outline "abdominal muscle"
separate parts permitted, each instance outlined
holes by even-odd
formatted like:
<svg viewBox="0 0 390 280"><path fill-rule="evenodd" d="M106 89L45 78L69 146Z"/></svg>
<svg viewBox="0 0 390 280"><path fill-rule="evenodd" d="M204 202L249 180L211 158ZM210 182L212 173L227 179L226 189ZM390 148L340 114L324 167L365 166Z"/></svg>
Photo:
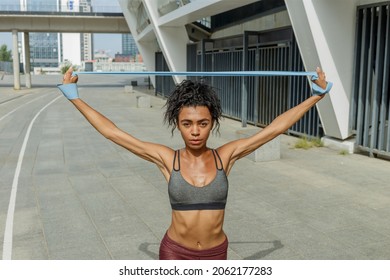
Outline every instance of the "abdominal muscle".
<svg viewBox="0 0 390 280"><path fill-rule="evenodd" d="M168 236L173 240L185 247L191 249L200 250L204 250L212 248L221 244L225 241L226 237L225 233L223 232L224 210L194 210L180 211L172 210L172 222L167 232Z"/></svg>

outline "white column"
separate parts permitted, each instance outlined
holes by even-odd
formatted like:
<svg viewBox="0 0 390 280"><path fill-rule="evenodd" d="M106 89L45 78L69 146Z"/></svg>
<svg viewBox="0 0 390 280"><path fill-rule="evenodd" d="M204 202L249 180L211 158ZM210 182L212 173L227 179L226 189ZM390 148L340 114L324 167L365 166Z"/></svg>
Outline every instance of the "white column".
<svg viewBox="0 0 390 280"><path fill-rule="evenodd" d="M303 60L305 67L307 71L314 71L317 66L322 67L326 74L328 80L332 81L334 85L330 94L320 102L318 103L317 107L326 136L344 140L350 136L349 119L350 102L353 70L354 37L355 31L356 1L320 0L304 0L300 1L292 0L285 0L286 5Z"/></svg>
<svg viewBox="0 0 390 280"><path fill-rule="evenodd" d="M159 49L159 47L155 36L151 36L145 39L145 38L139 39L143 36L137 33L137 17L138 9L129 9L127 0L118 0L132 35L136 43L138 50L142 56L145 66L148 71L156 71L155 64L155 54ZM150 77L152 85L155 85L155 76Z"/></svg>
<svg viewBox="0 0 390 280"><path fill-rule="evenodd" d="M31 74L30 55L29 37L29 33L28 32L24 32L24 55L25 61L24 66L25 78L26 88L31 88L32 84L31 83Z"/></svg>
<svg viewBox="0 0 390 280"><path fill-rule="evenodd" d="M13 46L13 52L12 50L13 58L13 64L14 84L14 89L16 90L20 90L21 86L20 85L20 68L19 70L20 64L19 56L18 43L18 32L17 30L13 30L12 32Z"/></svg>
<svg viewBox="0 0 390 280"><path fill-rule="evenodd" d="M144 4L154 30L154 32L162 52L163 52L164 56L169 68L171 72L183 71L187 71L186 62L187 61L186 54L186 49L188 41L188 37L187 32L184 25L178 26L170 26L168 27L159 25L158 1L152 0L144 0ZM184 78L183 76L174 76L174 81L177 83L181 82Z"/></svg>

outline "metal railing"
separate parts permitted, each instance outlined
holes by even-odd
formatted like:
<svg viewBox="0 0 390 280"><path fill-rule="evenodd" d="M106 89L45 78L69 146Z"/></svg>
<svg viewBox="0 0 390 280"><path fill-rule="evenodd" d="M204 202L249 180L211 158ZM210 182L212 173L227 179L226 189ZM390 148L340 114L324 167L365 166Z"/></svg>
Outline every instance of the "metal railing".
<svg viewBox="0 0 390 280"><path fill-rule="evenodd" d="M160 16L163 16L179 8L196 1L197 0L160 0L159 5L158 11ZM211 19L210 17L207 17L197 20L198 23L208 28L212 27L211 26Z"/></svg>
<svg viewBox="0 0 390 280"><path fill-rule="evenodd" d="M7 73L12 73L13 71L13 63L11 62L0 61L0 72ZM0 75L1 77L1 73Z"/></svg>
<svg viewBox="0 0 390 280"><path fill-rule="evenodd" d="M224 115L231 118L243 121L263 127L267 125L276 117L288 109L300 103L311 95L310 85L307 78L303 76L295 77L240 77L234 76L214 77L202 77L206 82L215 88L220 99ZM262 44L253 45L246 51L247 65L245 70L254 71L305 71L298 47L294 39L266 45ZM206 52L198 51L196 43L187 46L187 71L242 71L244 53L243 48L212 49ZM303 135L311 137L322 137L323 133L317 110L314 106L304 117L288 130L288 134ZM169 95L174 86L171 77L162 77L156 80L156 88L159 93L165 96ZM157 71L169 71L160 52L156 66ZM243 95L243 82L248 96ZM191 79L199 79L199 77L187 77Z"/></svg>
<svg viewBox="0 0 390 280"><path fill-rule="evenodd" d="M64 5L42 4L33 4L35 5L28 4L27 7L23 7L19 4L0 4L0 12L4 13L5 12L24 12L28 11L43 12L85 12L83 8L85 6L76 6L72 9L69 5ZM86 12L105 13L123 13L119 5L93 5L91 11Z"/></svg>
<svg viewBox="0 0 390 280"><path fill-rule="evenodd" d="M150 19L142 2L137 9L137 25L136 29L138 33L141 33L150 23Z"/></svg>
<svg viewBox="0 0 390 280"><path fill-rule="evenodd" d="M167 14L181 7L190 3L192 1L188 0L160 0L159 3L158 12L159 10L159 15L162 16Z"/></svg>
<svg viewBox="0 0 390 280"><path fill-rule="evenodd" d="M389 13L390 7L390 2L371 5L357 7L357 20L355 54L355 59L353 93L351 100L351 127L356 133L356 143L360 149L367 152L372 156L380 154L390 156L390 131L389 127L390 111L390 92L389 88L390 68L390 17Z"/></svg>

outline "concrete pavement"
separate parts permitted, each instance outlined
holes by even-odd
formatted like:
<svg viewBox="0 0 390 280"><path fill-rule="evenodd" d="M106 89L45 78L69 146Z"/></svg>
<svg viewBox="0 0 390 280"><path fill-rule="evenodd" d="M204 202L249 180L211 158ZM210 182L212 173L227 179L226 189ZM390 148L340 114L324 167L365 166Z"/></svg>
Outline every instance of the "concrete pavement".
<svg viewBox="0 0 390 280"><path fill-rule="evenodd" d="M14 216L12 259L157 259L159 243L170 223L170 209L166 182L155 166L138 158L122 148L112 144L94 130L65 98L60 98L40 113L33 125L27 144L19 179ZM305 150L293 148L297 138L283 135L281 139L281 160L256 163L246 158L237 162L229 177L230 186L224 228L230 240L228 259L268 259L287 260L390 259L390 162L357 154L343 155L338 151L325 147ZM183 147L180 136L171 137L170 131L162 122L164 100L155 96L145 87L135 87L135 93L125 93L124 86L130 84L131 76L80 76L79 88L81 97L123 129L141 139L167 145L173 148ZM62 78L58 76L33 76L34 89L26 89L16 92L12 89L12 76L6 76L0 83L0 118L4 117L0 122L0 237L3 241L12 184L23 140L33 117L46 105L61 93L54 86ZM209 147L216 147L237 138L237 131L242 130L240 122L224 118L221 124L221 136L212 136ZM136 108L136 96L150 94L152 108Z"/></svg>

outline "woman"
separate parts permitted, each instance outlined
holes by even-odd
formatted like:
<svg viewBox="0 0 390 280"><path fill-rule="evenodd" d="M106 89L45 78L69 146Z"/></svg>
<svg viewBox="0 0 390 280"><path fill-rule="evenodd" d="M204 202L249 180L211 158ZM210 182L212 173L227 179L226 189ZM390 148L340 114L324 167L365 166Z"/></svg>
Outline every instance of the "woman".
<svg viewBox="0 0 390 280"><path fill-rule="evenodd" d="M227 177L235 162L249 154L261 146L284 132L296 122L330 90L332 84L325 81L325 74L317 67L317 75L313 80L313 96L277 117L272 123L258 133L250 137L229 142L216 149L212 149L207 146L207 141L212 130L219 128L219 122L222 112L219 99L211 87L201 83L186 80L178 85L168 99L166 105L165 120L172 128L172 133L177 127L184 141L184 148L175 151L165 146L140 140L118 128L115 124L85 103L78 95L76 83L79 77L72 75L72 68L64 76L63 85L58 86L64 94L85 117L104 137L125 148L136 155L157 165L168 183L168 191L172 209L172 221L160 245L160 259L227 259L228 240L223 230L224 212L228 190L228 182Z"/></svg>

